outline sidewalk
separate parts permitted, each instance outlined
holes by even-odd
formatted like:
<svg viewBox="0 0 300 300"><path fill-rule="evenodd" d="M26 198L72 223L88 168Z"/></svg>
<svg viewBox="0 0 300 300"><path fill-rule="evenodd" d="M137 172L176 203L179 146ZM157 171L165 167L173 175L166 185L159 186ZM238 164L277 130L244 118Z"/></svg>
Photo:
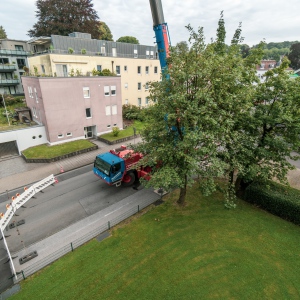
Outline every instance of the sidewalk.
<svg viewBox="0 0 300 300"><path fill-rule="evenodd" d="M123 144L128 145L134 143L134 139L126 143L121 143L113 145L108 145L97 140L93 140L93 143L97 144L99 148L96 150L85 153L75 156L51 163L26 163L22 157L17 157L1 161L0 162L0 195L8 190L11 190L28 185L34 182L36 182L52 174L56 175L60 173L61 167L63 168L64 172L85 166L93 163L96 156L101 153L107 152L112 149L120 147ZM142 138L136 138L135 143L140 142Z"/></svg>

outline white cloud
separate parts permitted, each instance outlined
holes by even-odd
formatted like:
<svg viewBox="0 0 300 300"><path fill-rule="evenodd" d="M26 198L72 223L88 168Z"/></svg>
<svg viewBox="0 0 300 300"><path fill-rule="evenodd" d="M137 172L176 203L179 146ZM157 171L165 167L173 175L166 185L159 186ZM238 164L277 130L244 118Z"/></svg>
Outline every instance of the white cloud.
<svg viewBox="0 0 300 300"><path fill-rule="evenodd" d="M300 35L298 27L300 4L300 0L292 0L288 1L280 0L273 0L272 2L265 0L254 0L246 2L239 0L218 0L212 1L186 0L182 1L174 0L162 0L164 12L165 20L168 24L172 43L174 45L178 42L188 39L188 33L184 26L190 23L196 30L199 26L204 27L204 32L208 42L215 34L221 10L224 11L224 16L228 40L229 42L240 22L242 22L242 34L245 38L245 43L251 45L259 43L263 38L268 42L278 42L288 40L300 40ZM149 0L111 0L107 1L101 0L93 0L94 6L101 20L106 22L111 30L115 40L122 36L128 35L136 37L142 44L153 44L155 40L152 28L152 19ZM1 2L0 23L5 29L9 38L28 40L27 32L33 25L36 21L35 14L36 7L35 0L10 0Z"/></svg>

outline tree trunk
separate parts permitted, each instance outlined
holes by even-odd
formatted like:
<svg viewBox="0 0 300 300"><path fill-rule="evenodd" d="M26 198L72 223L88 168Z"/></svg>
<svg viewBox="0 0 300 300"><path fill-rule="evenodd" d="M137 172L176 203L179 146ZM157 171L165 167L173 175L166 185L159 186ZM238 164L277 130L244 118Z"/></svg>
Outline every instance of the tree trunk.
<svg viewBox="0 0 300 300"><path fill-rule="evenodd" d="M180 188L180 193L178 201L177 199L177 204L181 205L179 206L184 206L185 202L185 200L187 189L187 177L185 174L185 178L184 187Z"/></svg>
<svg viewBox="0 0 300 300"><path fill-rule="evenodd" d="M243 178L238 177L235 183L235 186L236 196L242 199L243 199L244 194L246 189L251 183L252 182L245 182L243 179Z"/></svg>

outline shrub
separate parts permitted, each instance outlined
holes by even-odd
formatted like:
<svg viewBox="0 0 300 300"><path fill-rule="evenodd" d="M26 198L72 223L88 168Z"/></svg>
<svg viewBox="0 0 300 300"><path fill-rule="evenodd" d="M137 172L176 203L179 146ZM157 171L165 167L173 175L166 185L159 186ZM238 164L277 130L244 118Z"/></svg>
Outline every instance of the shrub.
<svg viewBox="0 0 300 300"><path fill-rule="evenodd" d="M264 182L260 182L256 181L251 184L246 190L245 195L245 200L248 202L253 203L275 215L292 222L300 226L300 191L271 181Z"/></svg>
<svg viewBox="0 0 300 300"><path fill-rule="evenodd" d="M69 54L73 54L74 53L74 49L72 48L68 48L68 52Z"/></svg>
<svg viewBox="0 0 300 300"><path fill-rule="evenodd" d="M25 101L24 96L15 96L15 97L11 95L6 95L5 98L5 102L7 106L8 106L16 104L24 104Z"/></svg>
<svg viewBox="0 0 300 300"><path fill-rule="evenodd" d="M122 110L123 118L129 120L138 120L143 121L145 117L146 109L142 109L139 107L138 106L125 104L124 106L123 104Z"/></svg>
<svg viewBox="0 0 300 300"><path fill-rule="evenodd" d="M119 127L116 127L116 126L112 128L112 130L113 136L117 137L119 135L120 131Z"/></svg>
<svg viewBox="0 0 300 300"><path fill-rule="evenodd" d="M114 74L108 69L103 69L100 73L99 75L102 76L113 76Z"/></svg>
<svg viewBox="0 0 300 300"><path fill-rule="evenodd" d="M86 49L81 49L81 54L86 54Z"/></svg>

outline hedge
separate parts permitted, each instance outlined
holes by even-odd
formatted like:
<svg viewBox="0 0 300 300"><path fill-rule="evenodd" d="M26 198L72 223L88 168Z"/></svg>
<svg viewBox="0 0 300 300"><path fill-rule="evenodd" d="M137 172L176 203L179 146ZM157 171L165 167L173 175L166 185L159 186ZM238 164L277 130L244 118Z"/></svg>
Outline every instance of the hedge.
<svg viewBox="0 0 300 300"><path fill-rule="evenodd" d="M300 191L271 181L263 182L259 182L257 181L248 186L245 192L245 201L255 204L271 213L296 224L300 226Z"/></svg>

